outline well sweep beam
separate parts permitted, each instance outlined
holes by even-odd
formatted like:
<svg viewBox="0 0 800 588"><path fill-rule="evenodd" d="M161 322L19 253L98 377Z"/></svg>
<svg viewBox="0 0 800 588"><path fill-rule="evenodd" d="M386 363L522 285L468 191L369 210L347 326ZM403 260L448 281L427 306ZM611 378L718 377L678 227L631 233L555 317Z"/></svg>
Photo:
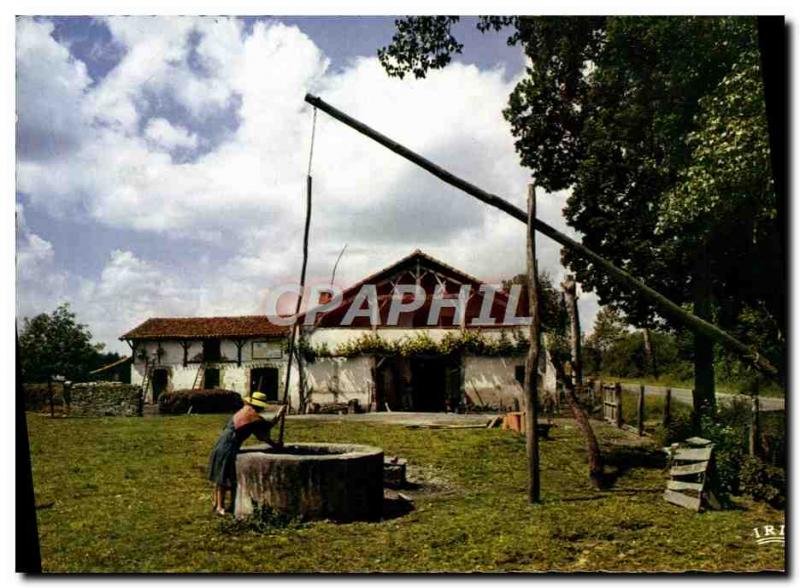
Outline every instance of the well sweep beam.
<svg viewBox="0 0 800 588"><path fill-rule="evenodd" d="M702 334L750 360L758 369L771 374L776 374L777 370L767 358L718 327L687 311L637 278L616 266L590 249L538 219L534 219L534 228L563 246L595 263L606 271L616 281L640 293L648 299L663 313L679 321L696 333ZM306 94L305 101L350 127L374 140L391 151L416 164L443 181L527 224L527 213L509 202L462 179L332 106L316 96Z"/></svg>

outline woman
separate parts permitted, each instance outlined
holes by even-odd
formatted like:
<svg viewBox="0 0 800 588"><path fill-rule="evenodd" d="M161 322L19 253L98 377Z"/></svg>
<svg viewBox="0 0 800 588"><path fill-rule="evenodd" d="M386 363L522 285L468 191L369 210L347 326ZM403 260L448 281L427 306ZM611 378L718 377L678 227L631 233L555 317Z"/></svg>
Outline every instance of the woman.
<svg viewBox="0 0 800 588"><path fill-rule="evenodd" d="M228 420L210 455L209 466L209 480L215 482L214 508L218 515L225 515L224 500L226 490L234 488L236 478L236 457L243 442L252 435L274 447L279 445L270 439L271 428L276 424L286 410L286 405L281 406L278 412L268 421L261 416L262 411L268 407L266 394L257 391L244 398L245 405Z"/></svg>

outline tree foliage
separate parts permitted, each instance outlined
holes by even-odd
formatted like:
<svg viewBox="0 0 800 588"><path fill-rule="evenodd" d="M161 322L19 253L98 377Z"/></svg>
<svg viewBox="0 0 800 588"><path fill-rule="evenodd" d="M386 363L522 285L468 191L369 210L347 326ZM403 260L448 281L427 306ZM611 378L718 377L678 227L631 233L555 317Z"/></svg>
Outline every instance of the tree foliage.
<svg viewBox="0 0 800 588"><path fill-rule="evenodd" d="M618 310L609 306L605 306L600 309L596 316L592 331L586 339L586 345L603 352L608 351L611 347L624 338L630 331L629 327Z"/></svg>
<svg viewBox="0 0 800 588"><path fill-rule="evenodd" d="M538 303L541 328L543 332L551 331L555 329L562 329L566 319L561 294L554 284L552 277L547 271L541 271L538 276ZM526 274L518 274L510 279L502 281L502 289L508 293L512 286L517 284L522 286L521 298L527 297L528 279Z"/></svg>
<svg viewBox="0 0 800 588"><path fill-rule="evenodd" d="M100 352L104 346L102 343L92 343L92 336L86 325L77 322L75 313L70 310L69 304L64 303L49 314L43 313L31 318L25 318L19 337L20 352L23 376L26 382L46 382L50 376L60 375L71 381L83 381L87 379L90 371L98 366L101 357Z"/></svg>
<svg viewBox="0 0 800 588"><path fill-rule="evenodd" d="M538 185L549 191L571 190L564 213L569 225L581 233L583 243L622 269L642 279L677 303L692 305L695 313L730 329L738 324L745 309L760 309L783 326L780 296L786 290L779 267L782 253L772 191L755 18L746 17L480 17L477 27L483 31L511 30L507 43L521 45L531 63L512 93L503 114L511 126L521 163L529 168ZM636 292L623 287L587 260L565 249L562 259L577 276L584 290L597 292L602 303L617 306L635 327L654 327L658 319L651 305ZM428 21L423 42L413 42L420 21L398 20L402 41L381 50L399 64L415 62L417 78L449 62L440 49L455 42L448 22ZM695 341L697 368L711 365L710 341L698 336ZM713 374L706 373L696 384L707 397ZM428 47L439 48L434 58L411 57Z"/></svg>

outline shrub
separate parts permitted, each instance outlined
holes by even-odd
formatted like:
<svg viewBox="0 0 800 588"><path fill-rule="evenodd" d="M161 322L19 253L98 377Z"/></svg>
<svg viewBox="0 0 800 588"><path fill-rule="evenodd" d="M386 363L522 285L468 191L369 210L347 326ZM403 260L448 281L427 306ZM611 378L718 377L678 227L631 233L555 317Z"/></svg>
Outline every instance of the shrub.
<svg viewBox="0 0 800 588"><path fill-rule="evenodd" d="M685 440L692 435L692 420L690 412L680 411L673 414L667 427L665 427L661 424L657 427L653 437L660 446L667 446L673 443Z"/></svg>
<svg viewBox="0 0 800 588"><path fill-rule="evenodd" d="M198 390L179 390L162 394L159 398L159 412L165 414L186 414L191 407L191 413L216 413L233 412L243 407L243 400L238 392L220 389L202 389Z"/></svg>
<svg viewBox="0 0 800 588"><path fill-rule="evenodd" d="M34 411L49 410L50 402L50 394L47 383L25 383L23 386L25 401L25 410ZM64 387L61 383L53 383L52 387L54 407L61 410L69 398L65 398Z"/></svg>
<svg viewBox="0 0 800 588"><path fill-rule="evenodd" d="M714 457L719 488L723 493L739 494L739 479L742 463L747 453L747 433L731 418L724 418L721 410L714 418L704 417L701 423L701 436L710 440L714 443Z"/></svg>
<svg viewBox="0 0 800 588"><path fill-rule="evenodd" d="M758 459L748 456L742 461L740 477L740 489L742 493L750 495L755 500L766 502L776 508L783 508L785 504L786 483L784 470L767 464Z"/></svg>

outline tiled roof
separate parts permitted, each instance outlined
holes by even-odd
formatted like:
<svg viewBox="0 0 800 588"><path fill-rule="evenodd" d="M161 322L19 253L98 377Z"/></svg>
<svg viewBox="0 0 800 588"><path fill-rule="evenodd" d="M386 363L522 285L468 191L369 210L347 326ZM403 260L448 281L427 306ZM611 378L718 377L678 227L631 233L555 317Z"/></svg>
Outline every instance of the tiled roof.
<svg viewBox="0 0 800 588"><path fill-rule="evenodd" d="M198 339L216 337L259 337L282 336L288 334L288 327L274 324L265 314L254 316L216 317L158 318L150 318L122 336L120 339Z"/></svg>

